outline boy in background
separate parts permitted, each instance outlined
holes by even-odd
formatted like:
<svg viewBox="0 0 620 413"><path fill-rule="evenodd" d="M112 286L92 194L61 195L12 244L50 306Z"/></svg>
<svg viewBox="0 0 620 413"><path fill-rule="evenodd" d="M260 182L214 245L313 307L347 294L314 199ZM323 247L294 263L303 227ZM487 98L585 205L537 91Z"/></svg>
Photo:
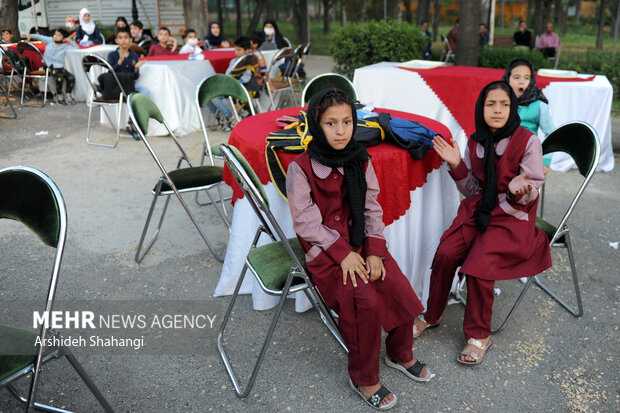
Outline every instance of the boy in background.
<svg viewBox="0 0 620 413"><path fill-rule="evenodd" d="M178 43L176 39L171 36L170 30L166 27L161 27L158 32L157 39L159 43L152 45L148 52L148 56L152 56L171 55L177 54ZM172 46L168 48L168 41L172 42Z"/></svg>
<svg viewBox="0 0 620 413"><path fill-rule="evenodd" d="M66 51L78 47L74 41L68 39L69 33L63 29L57 29L52 37L45 36L37 34L31 34L26 37L29 42L32 39L40 41L46 44L43 60L55 82L56 88L56 94L53 100L58 104L64 105L67 104L73 105L76 103L71 95L75 82L74 76L64 68L64 60ZM63 96L63 84L65 85L66 91Z"/></svg>

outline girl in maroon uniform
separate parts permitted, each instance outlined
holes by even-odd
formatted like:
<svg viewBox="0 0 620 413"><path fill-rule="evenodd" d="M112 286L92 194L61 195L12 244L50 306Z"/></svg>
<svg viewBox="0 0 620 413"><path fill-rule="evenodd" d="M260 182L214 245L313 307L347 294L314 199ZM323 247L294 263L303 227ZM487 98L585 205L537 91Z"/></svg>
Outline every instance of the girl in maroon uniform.
<svg viewBox="0 0 620 413"><path fill-rule="evenodd" d="M538 190L544 181L541 144L537 136L521 126L516 95L505 81L496 81L489 84L482 90L476 104L475 116L476 132L469 138L463 159L456 141L449 143L439 136L434 139L434 148L451 169L450 173L458 188L466 197L460 204L457 215L451 226L442 236L432 266L429 297L426 314L415 321L414 336L439 323L445 308L456 269L460 266L460 273L466 277L467 299L463 327L467 344L457 359L461 364L480 364L489 345L495 280L505 280L536 275L552 266L547 236L535 225L538 200Z"/></svg>
<svg viewBox="0 0 620 413"><path fill-rule="evenodd" d="M356 112L351 98L341 90L327 89L314 96L308 107L308 123L312 140L308 146L308 150L295 159L288 168L286 187L295 230L306 255L307 267L311 277L329 307L339 314L338 328L349 349L348 364L351 385L372 407L383 410L393 407L397 401L396 396L379 383L379 357L382 327L388 334L386 341L386 364L401 371L413 380L428 381L433 376L429 370L412 356L413 332L413 321L423 308L411 286L388 251L383 233L382 210L377 201L379 187L370 157L365 148L352 139L356 123Z"/></svg>

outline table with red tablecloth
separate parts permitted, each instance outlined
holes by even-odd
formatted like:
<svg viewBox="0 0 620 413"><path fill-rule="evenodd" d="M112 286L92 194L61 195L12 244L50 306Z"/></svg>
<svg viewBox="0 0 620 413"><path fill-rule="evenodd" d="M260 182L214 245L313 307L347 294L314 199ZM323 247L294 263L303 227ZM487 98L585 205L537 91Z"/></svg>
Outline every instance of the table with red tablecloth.
<svg viewBox="0 0 620 413"><path fill-rule="evenodd" d="M225 74L231 60L236 57L234 49L227 48L225 49L219 49L203 51L204 58L210 62L216 73ZM154 61L163 61L186 60L190 60L190 53L186 54L181 54L167 55L144 57L139 60Z"/></svg>
<svg viewBox="0 0 620 413"><path fill-rule="evenodd" d="M414 160L407 151L391 143L384 142L380 145L368 148L380 186L379 202L384 210L385 236L392 254L412 283L413 287L424 303L427 297L431 262L440 237L455 216L459 198L454 184L437 154L431 149L422 160ZM297 115L301 108L290 108L256 115L242 120L231 132L229 143L240 150L255 170L266 191L272 211L279 221L286 235L290 237L295 236L287 203L278 193L270 178L265 159L265 139L270 132L278 130L276 119L284 115ZM215 291L215 296L232 294L253 236L259 223L229 171L225 170L224 181L233 188L234 209L230 236L220 279ZM254 309L265 309L274 306L278 301L262 293L252 277L246 277L240 292L253 295ZM408 113L390 110L392 116L419 122L447 138L451 137L449 129L441 123L425 117ZM301 296L296 299L296 307L298 311L306 310L311 305ZM280 157L285 167L294 159L295 155L285 154Z"/></svg>
<svg viewBox="0 0 620 413"><path fill-rule="evenodd" d="M385 62L356 69L353 82L358 94L358 98L362 103L416 113L436 119L448 127L463 150L468 136L474 131L474 113L475 103L481 88L490 82L501 79L505 70L475 67L446 66L429 69L413 69L406 67L401 67L399 63ZM598 170L608 171L613 169L614 163L611 139L611 123L610 118L613 89L607 77L598 75L579 75L575 78L553 78L537 76L537 83L548 99L553 121L556 127L570 121L579 120L589 123L597 131L601 144L601 154ZM550 168L563 171L574 167L572 160L563 154L555 154ZM540 137L545 138L541 131Z"/></svg>

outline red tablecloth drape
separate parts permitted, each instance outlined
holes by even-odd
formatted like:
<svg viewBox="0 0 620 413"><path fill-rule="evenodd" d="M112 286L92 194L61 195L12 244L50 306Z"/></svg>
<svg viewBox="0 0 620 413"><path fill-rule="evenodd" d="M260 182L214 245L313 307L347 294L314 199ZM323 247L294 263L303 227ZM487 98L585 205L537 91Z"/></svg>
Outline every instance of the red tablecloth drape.
<svg viewBox="0 0 620 413"><path fill-rule="evenodd" d="M410 206L411 202L410 192L423 185L429 173L441 165L441 160L434 150L430 150L422 160L414 160L407 151L391 143L384 143L368 148L381 188L378 200L384 210L383 221L387 226L406 213ZM262 183L267 184L270 180L265 155L266 144L265 139L269 133L281 129L276 124L276 118L286 115L298 115L300 108L289 108L260 114L244 119L232 130L228 143L237 147L246 158L255 171ZM389 110L391 116L419 122L448 139L452 137L449 129L442 124L429 118L399 111ZM224 175L224 181L233 188L233 202L244 196L229 171L225 168ZM280 159L286 169L297 154L282 154ZM377 109L377 112L383 112L387 110Z"/></svg>
<svg viewBox="0 0 620 413"><path fill-rule="evenodd" d="M224 74L231 60L236 57L234 50L225 49L223 50L211 50L201 52L205 56L205 60L209 60L216 73ZM189 60L189 54L178 54L174 55L168 55L144 57L139 60L155 61Z"/></svg>
<svg viewBox="0 0 620 413"><path fill-rule="evenodd" d="M401 68L419 73L424 80L449 110L468 136L475 132L475 104L481 89L490 82L501 79L504 73L504 69L497 69L463 66L445 66L432 69L416 69L401 67ZM561 81L591 81L595 76L587 78L553 78L537 76L537 84L542 90L552 82Z"/></svg>

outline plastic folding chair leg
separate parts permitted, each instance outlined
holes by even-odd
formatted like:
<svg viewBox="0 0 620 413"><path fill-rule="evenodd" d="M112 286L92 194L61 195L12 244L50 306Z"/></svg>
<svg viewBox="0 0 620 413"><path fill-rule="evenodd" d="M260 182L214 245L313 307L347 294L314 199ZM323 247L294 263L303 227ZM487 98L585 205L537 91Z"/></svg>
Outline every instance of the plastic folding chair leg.
<svg viewBox="0 0 620 413"><path fill-rule="evenodd" d="M255 383L259 369L262 364L265 355L285 302L293 279L293 275L289 275L282 291L282 295L278 303L276 310L257 360L245 389L242 389L238 379L235 374L231 364L223 346L223 337L227 323L231 314L248 266L246 262L243 268L226 313L223 319L217 340L219 353L223 361L228 374L234 387L235 393L239 398L244 398L248 396L252 389Z"/></svg>
<svg viewBox="0 0 620 413"><path fill-rule="evenodd" d="M160 217L158 225L144 251L141 253L142 248L156 204L158 200L162 182L160 181L156 189L147 217L135 256L135 262L140 263L156 241L163 223L170 199L170 195L166 195L166 200Z"/></svg>
<svg viewBox="0 0 620 413"><path fill-rule="evenodd" d="M581 317L583 314L583 307L579 284L577 271L576 268L569 233L565 232L565 243L570 263L573 282L577 303L578 308L576 309L551 290L550 288L536 277L536 284L551 297L555 300L571 314L576 317Z"/></svg>

